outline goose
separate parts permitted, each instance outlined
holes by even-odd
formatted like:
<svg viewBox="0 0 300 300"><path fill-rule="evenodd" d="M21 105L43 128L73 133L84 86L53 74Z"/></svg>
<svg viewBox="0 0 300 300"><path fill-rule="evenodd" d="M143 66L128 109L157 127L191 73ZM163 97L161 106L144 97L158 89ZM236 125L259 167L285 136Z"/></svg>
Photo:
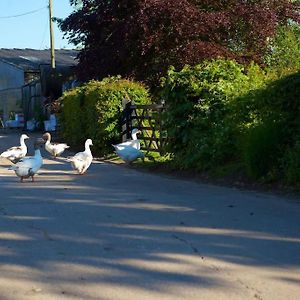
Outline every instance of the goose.
<svg viewBox="0 0 300 300"><path fill-rule="evenodd" d="M8 159L12 162L15 163L21 159L22 158L26 156L27 152L27 147L25 143L25 139L29 139L29 138L26 134L22 134L20 138L20 146L18 146L12 147L8 149L0 154L0 157L4 157Z"/></svg>
<svg viewBox="0 0 300 300"><path fill-rule="evenodd" d="M20 177L21 182L23 182L23 179L31 177L33 183L34 179L34 176L36 173L41 167L43 163L42 157L41 155L40 148L41 144L43 144L46 142L41 138L35 140L34 147L35 151L34 156L29 157L25 157L21 159L14 165L13 165L8 169L13 170L14 170L17 176Z"/></svg>
<svg viewBox="0 0 300 300"><path fill-rule="evenodd" d="M140 142L138 138L137 139L137 134L142 132L136 128L135 127L132 131L131 136L132 136L132 140L131 140L117 144L118 145L112 145L115 146L121 146L119 147L127 146L131 146L139 150L140 150Z"/></svg>
<svg viewBox="0 0 300 300"><path fill-rule="evenodd" d="M71 163L72 168L76 171L81 175L83 175L87 170L91 164L93 157L90 148L93 144L91 139L87 139L85 143L85 151L81 152L79 152L72 157L68 158Z"/></svg>
<svg viewBox="0 0 300 300"><path fill-rule="evenodd" d="M45 147L46 151L47 151L55 158L62 154L65 150L66 149L70 147L65 143L51 143L51 137L50 133L46 132L43 136L43 139L46 140Z"/></svg>
<svg viewBox="0 0 300 300"><path fill-rule="evenodd" d="M138 158L141 158L144 162L144 157L145 157L144 153L140 150L136 148L133 146L122 145L118 144L119 145L113 145L118 156L127 163L130 164Z"/></svg>

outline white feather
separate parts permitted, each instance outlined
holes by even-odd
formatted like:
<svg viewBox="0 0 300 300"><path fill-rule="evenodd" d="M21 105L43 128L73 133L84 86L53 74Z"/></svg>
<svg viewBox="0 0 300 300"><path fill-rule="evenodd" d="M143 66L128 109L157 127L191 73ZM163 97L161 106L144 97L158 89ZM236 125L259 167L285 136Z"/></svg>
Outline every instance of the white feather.
<svg viewBox="0 0 300 300"><path fill-rule="evenodd" d="M140 142L138 138L137 137L137 133L141 132L136 128L132 130L132 140L127 141L120 143L114 146L124 147L123 146L127 147L128 146L133 147L139 150L140 150Z"/></svg>
<svg viewBox="0 0 300 300"><path fill-rule="evenodd" d="M91 139L87 139L85 143L85 151L81 152L79 152L72 157L68 158L71 163L71 165L75 171L76 170L79 174L84 174L87 170L91 164L93 159L92 152L91 154L90 146L93 145Z"/></svg>
<svg viewBox="0 0 300 300"><path fill-rule="evenodd" d="M22 158L26 156L27 152L27 147L24 140L29 138L26 134L22 134L20 138L20 146L18 146L12 147L1 153L0 156L6 158L15 163Z"/></svg>
<svg viewBox="0 0 300 300"><path fill-rule="evenodd" d="M49 153L55 157L56 157L62 154L65 150L66 149L70 147L65 143L51 143L51 137L50 133L45 133L44 136L47 137L47 140L45 144L45 148Z"/></svg>
<svg viewBox="0 0 300 300"><path fill-rule="evenodd" d="M25 157L23 158L18 162L14 165L11 166L10 169L15 171L16 175L20 177L21 179L30 177L34 178L33 177L36 173L41 167L43 163L42 157L39 149L36 149L35 152L34 156L30 157Z"/></svg>
<svg viewBox="0 0 300 300"><path fill-rule="evenodd" d="M130 146L126 146L118 144L119 145L113 145L114 148L119 157L125 161L125 162L130 163L137 159L138 158L144 158L144 154L141 150L137 149L134 147Z"/></svg>

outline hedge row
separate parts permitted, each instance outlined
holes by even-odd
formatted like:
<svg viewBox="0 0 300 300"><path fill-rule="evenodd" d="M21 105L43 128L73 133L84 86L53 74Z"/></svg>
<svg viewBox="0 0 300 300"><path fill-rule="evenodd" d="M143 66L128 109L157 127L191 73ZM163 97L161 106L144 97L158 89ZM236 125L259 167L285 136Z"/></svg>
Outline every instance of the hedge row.
<svg viewBox="0 0 300 300"><path fill-rule="evenodd" d="M62 135L69 144L74 145L83 145L86 138L91 138L94 144L93 153L100 155L104 155L112 152L112 143L117 143L121 141L121 128L120 123L122 108L122 103L123 99L127 99L139 104L143 104L150 103L150 99L148 91L146 87L139 83L119 78L110 77L99 81L91 81L81 86L66 92L59 100L61 105L60 122Z"/></svg>
<svg viewBox="0 0 300 300"><path fill-rule="evenodd" d="M195 169L201 171L213 171L232 164L237 166L253 179L276 180L282 179L287 183L295 185L300 181L300 72L277 79L278 72L264 70L255 64L245 67L233 61L220 59L212 61L205 61L194 67L187 66L180 71L170 68L167 77L163 78L160 93L166 104L164 123L168 137L166 152L171 155L174 166L180 169ZM87 137L94 141L93 152L98 155L104 155L112 152L111 144L121 141L120 119L122 110L122 99L127 98L138 104L145 104L151 102L147 88L139 83L119 78L106 78L101 81L93 81L65 93L60 100L62 110L60 117L63 137L72 145L82 145Z"/></svg>
<svg viewBox="0 0 300 300"><path fill-rule="evenodd" d="M256 179L261 178L272 180L282 178L289 183L295 184L300 178L300 155L296 155L300 149L300 124L298 120L300 104L300 73L287 76L279 80L274 80L274 72L263 71L259 66L253 64L246 68L233 61L223 60L217 60L209 62L204 62L194 67L187 66L182 70L178 72L171 68L167 77L163 79L162 88L162 93L167 105L167 110L165 116L165 124L168 134L167 150L172 156L175 167L185 169L193 168L201 171L214 170L232 163L239 164L248 175Z"/></svg>

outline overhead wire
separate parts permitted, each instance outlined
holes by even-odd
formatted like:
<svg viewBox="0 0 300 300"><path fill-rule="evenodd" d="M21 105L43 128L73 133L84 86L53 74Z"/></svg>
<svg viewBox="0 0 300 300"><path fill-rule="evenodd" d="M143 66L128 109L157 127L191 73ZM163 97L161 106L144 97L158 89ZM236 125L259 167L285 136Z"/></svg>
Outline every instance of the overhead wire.
<svg viewBox="0 0 300 300"><path fill-rule="evenodd" d="M44 30L43 35L42 41L41 41L39 49L41 50L42 48L46 37L47 29L49 26L49 20L47 19Z"/></svg>
<svg viewBox="0 0 300 300"><path fill-rule="evenodd" d="M45 9L46 8L48 8L48 6L44 6L44 7L34 10L26 12L21 14L8 16L0 16L0 19L3 19L14 18L23 16L35 13Z"/></svg>
<svg viewBox="0 0 300 300"><path fill-rule="evenodd" d="M46 18L46 23L44 29L43 35L42 37L42 41L41 41L39 49L41 50L42 48L46 37L47 29L49 26L49 20L50 19ZM49 8L48 1L49 0L44 0L47 8ZM48 43L47 46L45 47L48 47Z"/></svg>

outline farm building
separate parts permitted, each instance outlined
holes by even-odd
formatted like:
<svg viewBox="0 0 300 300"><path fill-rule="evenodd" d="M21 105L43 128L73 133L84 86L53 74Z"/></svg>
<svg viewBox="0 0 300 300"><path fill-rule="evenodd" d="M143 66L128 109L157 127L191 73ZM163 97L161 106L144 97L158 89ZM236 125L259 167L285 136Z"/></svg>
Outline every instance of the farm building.
<svg viewBox="0 0 300 300"><path fill-rule="evenodd" d="M45 112L45 103L47 103L47 99L57 99L62 93L64 83L74 77L74 68L77 63L76 58L77 54L77 50L69 50L65 49L55 50L56 68L52 69L50 64L51 60L50 54L50 50L22 49L0 49L0 116L4 124L9 119L14 118L16 113L24 113L25 121L33 118L37 119L41 118Z"/></svg>

